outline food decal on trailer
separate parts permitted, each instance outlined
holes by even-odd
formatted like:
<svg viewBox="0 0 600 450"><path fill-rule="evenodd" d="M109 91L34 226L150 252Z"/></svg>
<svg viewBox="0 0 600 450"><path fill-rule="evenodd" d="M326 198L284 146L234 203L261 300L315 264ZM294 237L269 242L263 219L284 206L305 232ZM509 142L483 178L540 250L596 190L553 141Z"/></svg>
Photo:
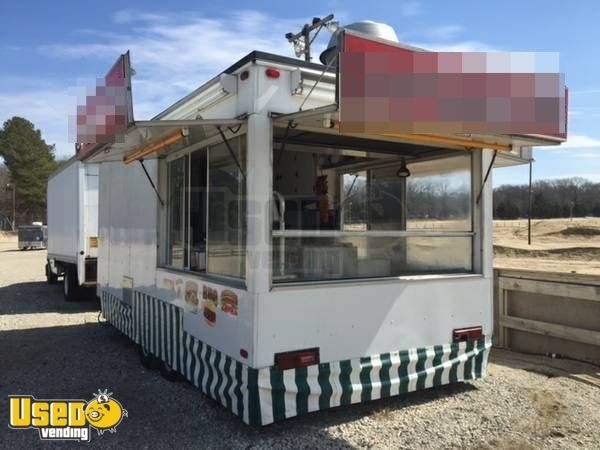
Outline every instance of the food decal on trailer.
<svg viewBox="0 0 600 450"><path fill-rule="evenodd" d="M99 166L98 293L106 319L138 344L143 364L158 367L168 379L185 378L250 424L260 425L332 407L371 400L484 376L492 334L492 166L529 163L532 145L560 144L566 131L566 100L561 77L553 76L548 90L525 87L520 91L530 108L511 119L512 92L469 91L468 82L454 102L464 114L452 114L442 97L423 102L431 83L421 86L421 72L462 85L469 77L457 68L448 78L443 55L403 46L390 26L363 21L340 28L328 17L305 26L300 33L285 35L302 60L254 51L151 120L131 122L119 140L105 136L85 152L82 161ZM311 34L326 26L334 35L319 64L310 61ZM491 116L479 107L495 95L509 108L499 111L490 100ZM545 116L535 115L542 90L546 99ZM475 113L465 111L467 91L476 101ZM472 129L456 133L457 121ZM476 74L485 80L485 63Z"/></svg>

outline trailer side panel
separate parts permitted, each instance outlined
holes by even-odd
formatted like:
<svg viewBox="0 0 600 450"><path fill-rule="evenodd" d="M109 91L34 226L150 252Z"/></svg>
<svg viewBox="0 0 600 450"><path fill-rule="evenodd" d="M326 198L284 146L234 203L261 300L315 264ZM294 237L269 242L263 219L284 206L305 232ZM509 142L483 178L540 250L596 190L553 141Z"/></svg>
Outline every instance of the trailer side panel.
<svg viewBox="0 0 600 450"><path fill-rule="evenodd" d="M47 191L48 225L48 255L60 261L73 263L77 263L77 256L79 249L79 238L80 234L79 221L79 194L80 190L79 179L79 172L84 170L82 162L74 161L66 167L49 179Z"/></svg>

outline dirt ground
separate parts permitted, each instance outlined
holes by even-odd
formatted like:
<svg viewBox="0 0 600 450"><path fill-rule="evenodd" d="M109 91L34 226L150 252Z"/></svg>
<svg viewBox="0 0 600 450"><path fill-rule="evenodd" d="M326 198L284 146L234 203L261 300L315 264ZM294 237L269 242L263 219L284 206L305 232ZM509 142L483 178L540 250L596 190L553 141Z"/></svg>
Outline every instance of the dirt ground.
<svg viewBox="0 0 600 450"><path fill-rule="evenodd" d="M583 274L600 275L600 218L576 218L572 219L554 219L532 220L532 245L528 245L527 238L527 220L518 220L494 221L494 266L498 268L507 268L564 272Z"/></svg>
<svg viewBox="0 0 600 450"><path fill-rule="evenodd" d="M141 366L134 345L111 326L98 321L98 303L94 301L65 303L60 286L48 286L44 280L45 251L18 251L13 240L0 242L0 400L0 446L6 448L31 448L40 446L38 434L32 430L12 430L8 428L7 396L11 394L31 394L38 398L88 398L99 389L108 388L130 413L114 434L92 435L89 445L119 448L205 447L210 448L315 448L449 448L600 448L600 386L572 379L573 374L585 373L600 381L597 366L493 350L487 378L363 404L323 411L261 428L248 427L232 414L185 382L170 382Z"/></svg>

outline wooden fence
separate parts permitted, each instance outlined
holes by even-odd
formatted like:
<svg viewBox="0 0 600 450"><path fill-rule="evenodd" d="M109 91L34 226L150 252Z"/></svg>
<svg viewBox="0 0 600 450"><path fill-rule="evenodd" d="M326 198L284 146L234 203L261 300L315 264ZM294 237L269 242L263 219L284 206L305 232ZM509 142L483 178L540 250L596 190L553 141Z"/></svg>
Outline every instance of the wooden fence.
<svg viewBox="0 0 600 450"><path fill-rule="evenodd" d="M600 363L600 277L563 273L554 273L519 270L495 269L494 300L495 345L519 351L546 354L556 354L577 359Z"/></svg>

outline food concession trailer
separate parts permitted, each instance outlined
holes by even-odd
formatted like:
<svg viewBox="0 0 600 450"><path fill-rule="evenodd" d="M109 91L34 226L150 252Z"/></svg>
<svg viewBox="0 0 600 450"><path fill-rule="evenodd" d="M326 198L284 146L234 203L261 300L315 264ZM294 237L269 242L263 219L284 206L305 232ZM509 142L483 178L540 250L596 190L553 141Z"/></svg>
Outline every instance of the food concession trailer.
<svg viewBox="0 0 600 450"><path fill-rule="evenodd" d="M21 250L32 249L42 249L47 247L47 226L43 225L42 222L34 222L30 225L20 225L18 228L18 246Z"/></svg>
<svg viewBox="0 0 600 450"><path fill-rule="evenodd" d="M561 137L502 134L402 134L344 130L344 83L350 85L353 71L343 67L345 52L380 49L414 52L419 50L363 33L360 24L339 29L323 65L254 51L150 121L132 121L119 142L80 148L79 159L99 165L98 293L106 319L138 344L144 363L161 366L164 374L179 374L250 424L260 425L322 409L376 399L485 376L492 331L492 165L501 160L523 162L532 145L558 144ZM377 110L366 106L363 113L377 115Z"/></svg>

